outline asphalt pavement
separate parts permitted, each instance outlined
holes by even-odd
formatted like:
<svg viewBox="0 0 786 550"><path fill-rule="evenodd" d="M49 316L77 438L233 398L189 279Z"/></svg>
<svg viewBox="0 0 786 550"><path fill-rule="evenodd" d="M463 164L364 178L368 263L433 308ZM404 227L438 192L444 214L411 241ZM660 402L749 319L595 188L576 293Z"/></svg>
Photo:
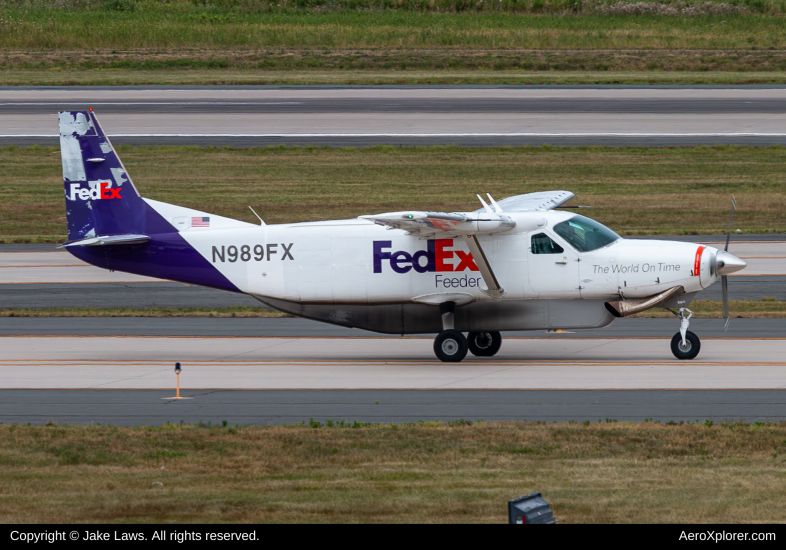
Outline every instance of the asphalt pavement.
<svg viewBox="0 0 786 550"><path fill-rule="evenodd" d="M786 86L686 87L595 86L579 87L515 86L375 86L292 87L281 86L151 87L83 88L76 87L0 88L0 144L33 145L54 145L57 141L56 111L94 108L115 144L170 144L259 146L279 144L341 146L456 144L470 146L531 145L683 146L701 144L727 144L768 145L786 143L782 117L786 110Z"/></svg>
<svg viewBox="0 0 786 550"><path fill-rule="evenodd" d="M275 425L333 421L383 423L403 423L425 421L509 421L518 420L556 422L641 422L645 420L664 422L778 422L786 420L786 392L779 390L648 390L612 391L448 390L279 390L274 391L218 390L183 391L193 399L176 401L164 398L173 396L173 390L0 390L0 422L7 424L55 424L132 426L173 424L250 425Z"/></svg>
<svg viewBox="0 0 786 550"><path fill-rule="evenodd" d="M0 336L50 335L55 336L164 336L231 337L320 337L337 338L360 337L395 337L400 336L379 334L359 329L352 329L299 318L210 318L182 317L160 318L125 317L0 317ZM604 328L563 332L529 331L510 331L503 333L503 337L606 338L658 337L669 338L680 328L677 318L628 318L618 320ZM701 337L728 338L786 338L786 319L732 319L726 332L723 319L695 319L691 319L691 330ZM433 338L434 334L423 337Z"/></svg>

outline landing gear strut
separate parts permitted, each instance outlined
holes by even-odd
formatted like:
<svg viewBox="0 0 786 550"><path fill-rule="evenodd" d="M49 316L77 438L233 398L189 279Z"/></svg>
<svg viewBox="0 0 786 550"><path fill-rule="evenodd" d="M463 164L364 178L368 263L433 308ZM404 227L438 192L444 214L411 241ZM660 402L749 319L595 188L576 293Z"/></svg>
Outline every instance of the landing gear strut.
<svg viewBox="0 0 786 550"><path fill-rule="evenodd" d="M465 358L469 347L467 340L462 333L454 329L454 316L455 302L451 302L440 303L440 310L442 317L443 330L436 337L434 343L434 352L439 359L444 362L460 362Z"/></svg>
<svg viewBox="0 0 786 550"><path fill-rule="evenodd" d="M680 320L680 331L674 335L671 341L671 349L674 356L679 359L684 360L694 359L699 354L700 348L700 341L697 335L692 332L688 331L689 321L692 316L692 310L682 307L679 310L679 314L674 313ZM684 312L688 313L687 317Z"/></svg>
<svg viewBox="0 0 786 550"><path fill-rule="evenodd" d="M442 318L443 329L436 337L434 343L434 352L439 359L444 362L461 362L466 356L469 350L473 355L481 357L490 357L496 354L501 346L501 332L470 332L466 338L461 332L454 329L454 318L455 302L446 302L439 305Z"/></svg>

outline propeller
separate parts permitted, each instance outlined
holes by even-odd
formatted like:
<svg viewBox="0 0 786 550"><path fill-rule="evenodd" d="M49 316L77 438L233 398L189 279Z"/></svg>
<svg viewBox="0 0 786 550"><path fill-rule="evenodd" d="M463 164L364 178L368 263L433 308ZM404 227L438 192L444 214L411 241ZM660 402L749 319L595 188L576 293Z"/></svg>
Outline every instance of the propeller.
<svg viewBox="0 0 786 550"><path fill-rule="evenodd" d="M724 327L724 331L727 331L730 321L728 302L728 275L723 274L721 278L722 288L723 314L725 320ZM728 252L731 231L732 231L734 215L737 207L735 197L732 196L729 219L729 223L724 250L724 252Z"/></svg>

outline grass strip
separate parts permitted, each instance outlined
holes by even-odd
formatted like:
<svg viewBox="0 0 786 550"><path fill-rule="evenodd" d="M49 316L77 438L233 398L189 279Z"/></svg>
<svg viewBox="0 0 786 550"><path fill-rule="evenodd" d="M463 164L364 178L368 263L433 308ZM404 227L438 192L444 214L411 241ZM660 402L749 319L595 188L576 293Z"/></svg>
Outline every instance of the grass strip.
<svg viewBox="0 0 786 550"><path fill-rule="evenodd" d="M659 522L700 523L781 522L786 520L786 493L782 490L786 451L786 425L730 423L719 425L699 419L665 425L651 422L628 424L600 418L597 423L509 423L435 422L384 426L342 421L278 427L178 426L135 428L93 426L0 426L0 517L6 523L143 522L300 522L304 523L361 522L506 522L506 500L534 491L541 491L561 523L642 523Z"/></svg>
<svg viewBox="0 0 786 550"><path fill-rule="evenodd" d="M782 23L785 0L764 0L662 2L506 0L502 2L471 2L467 0L361 0L338 3L314 0L292 2L162 2L126 0L66 0L59 3L0 0L0 85L215 84L429 84L664 83L703 84L782 83L786 62L786 27ZM555 71L568 73L561 78L548 73ZM618 74L642 72L650 76ZM725 73L721 77L702 73Z"/></svg>
<svg viewBox="0 0 786 550"><path fill-rule="evenodd" d="M729 300L729 310L732 318L786 318L786 302L779 301L774 298L765 298L761 300ZM723 305L721 301L705 300L693 300L689 306L696 317L705 318L723 318ZM631 317L660 318L672 318L673 314L661 308L655 308Z"/></svg>
<svg viewBox="0 0 786 550"><path fill-rule="evenodd" d="M402 147L379 146L364 149L316 148L119 147L119 152L133 180L143 196L258 224L248 208L251 204L267 223L353 218L360 215L411 209L466 211L478 208L474 194L488 192L497 197L554 189L567 189L577 194L572 204L592 205L589 215L622 234L647 235L725 233L730 197L735 194L739 208L734 223L744 233L786 232L785 147L766 148L725 146L677 148L522 147L518 148ZM66 231L60 154L58 148L0 146L0 243L64 241Z"/></svg>
<svg viewBox="0 0 786 550"><path fill-rule="evenodd" d="M710 70L708 65L692 66L692 70L646 70L638 71L628 68L624 70L521 70L478 68L478 62L464 63L462 68L400 69L371 68L354 70L336 69L315 70L295 68L289 69L259 70L238 68L218 69L188 68L151 70L115 69L80 69L62 68L31 70L0 70L0 86L74 86L177 85L613 85L737 85L786 84L786 72L777 70L749 71Z"/></svg>
<svg viewBox="0 0 786 550"><path fill-rule="evenodd" d="M167 308L155 307L153 308L18 308L0 309L0 317L189 317L212 318L274 318L291 317L291 315L263 308L237 307L213 308ZM729 305L733 318L786 318L786 303L772 298L766 298L762 300L731 300ZM722 301L696 300L689 306L697 317L708 318L722 318ZM654 309L635 315L635 317L668 318L673 314L661 309Z"/></svg>
<svg viewBox="0 0 786 550"><path fill-rule="evenodd" d="M245 13L230 9L210 14L203 11L145 10L123 11L14 9L5 2L0 13L0 50L7 52L28 51L74 53L90 51L119 52L142 50L153 52L195 50L204 51L278 49L358 50L362 49L519 50L786 50L786 29L782 23L782 13L729 13L664 16L660 14L606 14L595 12L567 15L563 14L449 13L421 13L404 10L386 10L380 13L346 10L318 12L314 10ZM30 63L50 63L44 58ZM122 56L116 62L125 63Z"/></svg>

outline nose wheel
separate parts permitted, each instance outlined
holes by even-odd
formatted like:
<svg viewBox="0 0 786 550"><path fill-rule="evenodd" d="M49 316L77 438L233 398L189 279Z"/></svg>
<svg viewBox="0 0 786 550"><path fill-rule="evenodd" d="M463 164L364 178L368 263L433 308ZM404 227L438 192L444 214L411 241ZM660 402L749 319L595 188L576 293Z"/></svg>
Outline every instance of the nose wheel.
<svg viewBox="0 0 786 550"><path fill-rule="evenodd" d="M697 335L688 330L689 325L689 321L692 316L692 311L686 308L680 308L679 313L675 314L680 320L680 331L674 335L671 341L671 349L673 354L677 359L684 360L694 359L699 354L700 348L700 340ZM684 312L688 313L687 317Z"/></svg>

